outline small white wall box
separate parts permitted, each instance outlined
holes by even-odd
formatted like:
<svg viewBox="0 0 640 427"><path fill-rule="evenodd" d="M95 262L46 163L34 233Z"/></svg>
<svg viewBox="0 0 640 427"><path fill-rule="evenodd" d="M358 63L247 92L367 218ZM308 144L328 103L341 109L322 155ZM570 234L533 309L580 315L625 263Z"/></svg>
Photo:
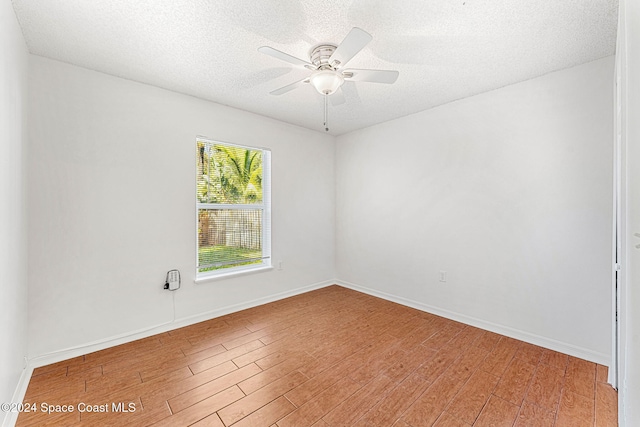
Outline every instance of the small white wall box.
<svg viewBox="0 0 640 427"><path fill-rule="evenodd" d="M164 289L171 290L169 291L174 291L180 288L181 279L180 276L180 272L175 269L173 270L168 271L166 278L166 283L165 281Z"/></svg>

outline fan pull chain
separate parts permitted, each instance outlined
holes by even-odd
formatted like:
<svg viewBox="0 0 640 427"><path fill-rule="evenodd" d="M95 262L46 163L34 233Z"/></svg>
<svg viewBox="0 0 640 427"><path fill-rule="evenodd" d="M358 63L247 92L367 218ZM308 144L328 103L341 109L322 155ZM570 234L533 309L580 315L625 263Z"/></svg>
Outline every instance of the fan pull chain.
<svg viewBox="0 0 640 427"><path fill-rule="evenodd" d="M325 131L329 132L328 123L328 94L325 94L324 99L324 123Z"/></svg>

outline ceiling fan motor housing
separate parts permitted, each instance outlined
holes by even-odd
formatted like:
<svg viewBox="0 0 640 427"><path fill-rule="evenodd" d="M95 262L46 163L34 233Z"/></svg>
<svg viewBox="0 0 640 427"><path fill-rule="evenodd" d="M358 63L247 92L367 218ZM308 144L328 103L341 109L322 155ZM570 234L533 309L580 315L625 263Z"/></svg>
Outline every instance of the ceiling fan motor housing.
<svg viewBox="0 0 640 427"><path fill-rule="evenodd" d="M334 51L336 50L337 46L332 44L321 44L312 48L309 53L310 59L312 64L317 67L318 70L329 69L334 70L334 67L339 65L339 63L333 64L329 63L329 60Z"/></svg>

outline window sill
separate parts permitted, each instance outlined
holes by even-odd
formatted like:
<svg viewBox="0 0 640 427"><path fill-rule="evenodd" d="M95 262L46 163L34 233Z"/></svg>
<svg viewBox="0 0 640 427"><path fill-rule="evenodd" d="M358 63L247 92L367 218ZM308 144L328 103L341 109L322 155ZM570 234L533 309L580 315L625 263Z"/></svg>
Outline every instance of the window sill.
<svg viewBox="0 0 640 427"><path fill-rule="evenodd" d="M195 279L193 283L199 284L222 280L239 276L246 275L268 271L273 270L273 266L263 266L255 268L243 270L238 270L225 273L208 276L202 276Z"/></svg>

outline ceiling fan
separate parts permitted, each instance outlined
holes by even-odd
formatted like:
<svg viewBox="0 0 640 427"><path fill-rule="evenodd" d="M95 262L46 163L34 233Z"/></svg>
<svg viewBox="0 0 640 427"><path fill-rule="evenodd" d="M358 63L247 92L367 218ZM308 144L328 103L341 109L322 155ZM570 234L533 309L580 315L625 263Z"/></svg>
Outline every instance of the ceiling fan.
<svg viewBox="0 0 640 427"><path fill-rule="evenodd" d="M258 51L297 66L306 68L312 71L310 76L270 92L273 95L281 95L297 88L305 84L311 84L320 94L325 96L325 130L328 131L327 114L327 97L339 91L344 82L368 82L392 84L396 81L399 75L398 71L388 70L348 69L344 68L350 60L368 44L372 39L371 35L358 27L354 27L339 45L328 43L321 43L311 48L309 52L309 61L298 58L268 46L259 47Z"/></svg>

